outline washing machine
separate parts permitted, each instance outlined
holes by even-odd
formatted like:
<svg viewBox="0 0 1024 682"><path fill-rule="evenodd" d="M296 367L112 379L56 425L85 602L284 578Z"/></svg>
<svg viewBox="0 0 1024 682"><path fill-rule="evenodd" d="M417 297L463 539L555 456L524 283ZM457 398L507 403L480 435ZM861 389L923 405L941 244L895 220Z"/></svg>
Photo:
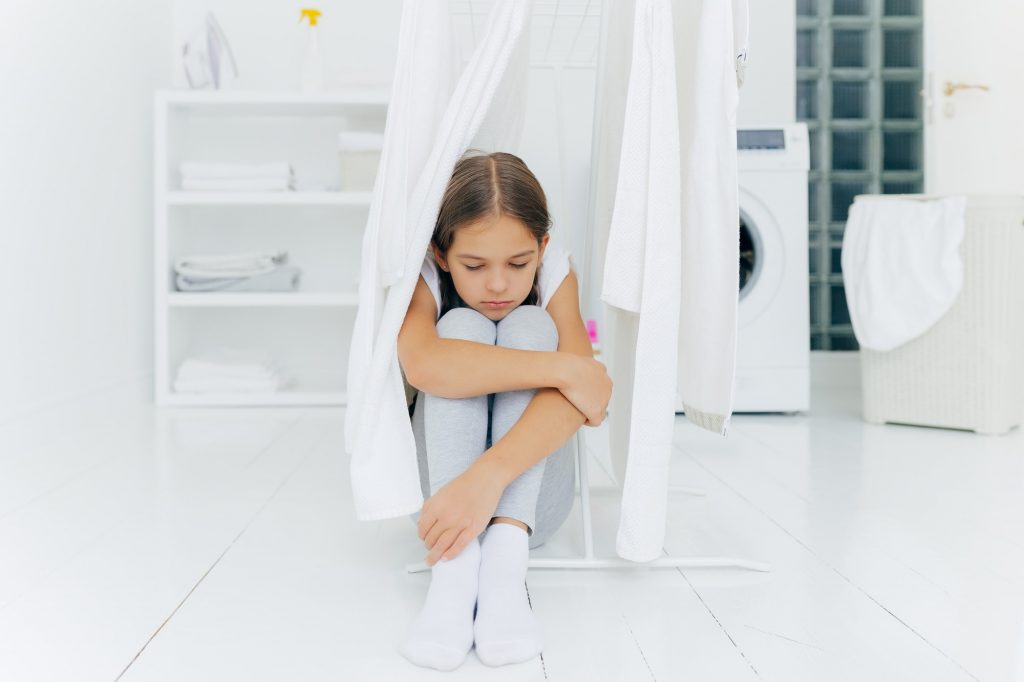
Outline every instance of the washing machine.
<svg viewBox="0 0 1024 682"><path fill-rule="evenodd" d="M737 132L739 184L740 280L737 347L737 361L734 412L802 412L809 408L810 376L808 237L808 193L809 145L806 123L741 127Z"/></svg>

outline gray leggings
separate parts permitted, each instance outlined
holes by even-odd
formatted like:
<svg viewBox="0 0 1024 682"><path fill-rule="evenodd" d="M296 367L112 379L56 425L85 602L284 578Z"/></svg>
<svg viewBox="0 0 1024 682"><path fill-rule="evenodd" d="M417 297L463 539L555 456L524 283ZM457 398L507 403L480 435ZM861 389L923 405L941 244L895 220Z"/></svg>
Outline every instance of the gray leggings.
<svg viewBox="0 0 1024 682"><path fill-rule="evenodd" d="M488 448L503 437L520 418L538 389L529 389L456 399L448 399L421 392L417 394L412 419L424 500L461 474ZM529 548L540 546L563 524L572 508L575 486L574 438L570 437L560 448L525 471L507 486L492 517L510 517L528 525ZM437 333L441 338L455 338L525 350L557 351L558 334L554 323L545 309L532 305L521 305L497 323L469 307L451 309L436 323ZM418 522L420 512L410 515L414 522Z"/></svg>

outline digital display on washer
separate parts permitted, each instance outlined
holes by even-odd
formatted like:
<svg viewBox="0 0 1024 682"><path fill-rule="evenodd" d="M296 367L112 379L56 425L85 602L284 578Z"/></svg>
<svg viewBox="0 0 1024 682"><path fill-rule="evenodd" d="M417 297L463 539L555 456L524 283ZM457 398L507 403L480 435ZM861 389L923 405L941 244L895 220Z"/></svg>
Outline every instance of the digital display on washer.
<svg viewBox="0 0 1024 682"><path fill-rule="evenodd" d="M738 149L752 149L785 150L785 144L784 129L769 129L767 130L741 130L737 131L737 135Z"/></svg>

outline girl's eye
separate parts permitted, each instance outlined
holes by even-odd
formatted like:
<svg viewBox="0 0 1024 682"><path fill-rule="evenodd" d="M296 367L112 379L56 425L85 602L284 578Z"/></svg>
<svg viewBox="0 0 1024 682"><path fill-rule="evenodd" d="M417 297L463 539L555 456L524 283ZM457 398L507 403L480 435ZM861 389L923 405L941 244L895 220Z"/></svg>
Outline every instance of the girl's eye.
<svg viewBox="0 0 1024 682"><path fill-rule="evenodd" d="M529 263L524 263L520 264L512 263L512 267L519 269L526 267ZM484 266L475 266L473 267L469 266L465 266L467 270L474 271L478 270Z"/></svg>

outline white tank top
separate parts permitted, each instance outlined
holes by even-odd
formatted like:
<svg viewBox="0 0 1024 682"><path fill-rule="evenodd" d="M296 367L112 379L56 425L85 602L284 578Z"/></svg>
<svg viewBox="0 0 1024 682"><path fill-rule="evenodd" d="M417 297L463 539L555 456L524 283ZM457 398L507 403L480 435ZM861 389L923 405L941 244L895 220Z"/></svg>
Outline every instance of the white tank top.
<svg viewBox="0 0 1024 682"><path fill-rule="evenodd" d="M574 263L570 252L553 244L549 241L538 269L537 284L541 307L546 309L552 297L570 271L575 271ZM441 299L437 265L431 251L428 247L420 272L434 297L438 320L440 316ZM417 390L406 381L403 373L403 381L408 405L412 405Z"/></svg>

